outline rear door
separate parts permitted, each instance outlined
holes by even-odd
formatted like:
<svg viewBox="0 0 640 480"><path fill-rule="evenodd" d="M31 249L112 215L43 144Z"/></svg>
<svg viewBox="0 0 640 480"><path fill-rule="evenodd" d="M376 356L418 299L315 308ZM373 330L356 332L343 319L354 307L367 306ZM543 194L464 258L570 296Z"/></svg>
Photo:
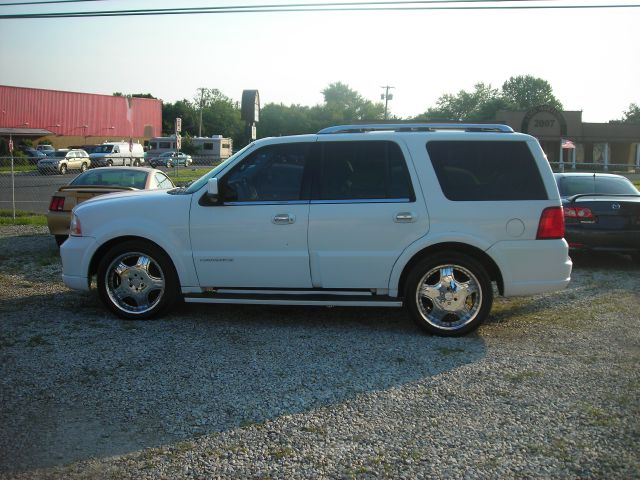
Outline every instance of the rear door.
<svg viewBox="0 0 640 480"><path fill-rule="evenodd" d="M319 156L316 166L309 217L309 251L313 286L319 288L388 288L389 276L395 262L407 246L427 232L428 220L426 208L423 202L417 202L411 177L415 175L406 160L408 153L403 145L391 140L344 141L346 137L339 135L323 135L318 138Z"/></svg>

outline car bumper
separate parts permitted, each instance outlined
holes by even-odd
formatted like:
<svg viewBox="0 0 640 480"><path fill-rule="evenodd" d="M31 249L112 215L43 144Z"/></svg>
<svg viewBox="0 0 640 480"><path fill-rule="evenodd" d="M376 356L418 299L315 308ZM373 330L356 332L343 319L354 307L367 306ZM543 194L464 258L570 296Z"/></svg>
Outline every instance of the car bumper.
<svg viewBox="0 0 640 480"><path fill-rule="evenodd" d="M71 212L67 211L55 212L50 211L46 214L49 231L53 235L68 235L71 218Z"/></svg>
<svg viewBox="0 0 640 480"><path fill-rule="evenodd" d="M537 294L561 290L569 283L572 269L572 262L568 254L568 243L563 239L557 240L531 240L498 242L490 248L487 252L496 262L502 273L505 297L512 296Z"/></svg>
<svg viewBox="0 0 640 480"><path fill-rule="evenodd" d="M609 230L592 228L587 230L582 228L577 228L567 225L565 235L571 249L580 250L596 250L616 252L640 252L640 230Z"/></svg>
<svg viewBox="0 0 640 480"><path fill-rule="evenodd" d="M95 239L91 237L81 237L71 236L60 246L60 254L62 262L63 271L62 278L64 283L68 288L82 290L90 290L90 283L89 268L90 262L96 247Z"/></svg>

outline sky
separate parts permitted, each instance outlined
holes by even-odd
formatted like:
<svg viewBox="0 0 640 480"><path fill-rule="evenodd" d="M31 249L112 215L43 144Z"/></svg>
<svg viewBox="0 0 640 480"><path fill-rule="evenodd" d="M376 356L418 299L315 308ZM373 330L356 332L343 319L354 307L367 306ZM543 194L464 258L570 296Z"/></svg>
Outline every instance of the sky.
<svg viewBox="0 0 640 480"><path fill-rule="evenodd" d="M0 84L16 86L103 94L122 93L150 93L166 102L194 98L199 87L216 88L232 99L240 100L243 89L258 89L262 104L271 103L311 105L322 103L322 90L335 81L345 83L369 100L379 101L385 85L393 86L390 113L405 118L425 112L442 94L473 90L474 83L483 82L498 88L512 76L529 74L547 80L566 110L581 110L585 122L605 122L622 117L631 103L640 104L640 8L595 9L500 10L254 13L59 19L0 20ZM281 4L285 0L126 0L106 0L82 3L23 6L6 6L19 0L0 0L0 14L118 9ZM535 2L527 0L511 4L550 5L640 4L640 0L550 0ZM475 5L505 5L499 2L484 2Z"/></svg>

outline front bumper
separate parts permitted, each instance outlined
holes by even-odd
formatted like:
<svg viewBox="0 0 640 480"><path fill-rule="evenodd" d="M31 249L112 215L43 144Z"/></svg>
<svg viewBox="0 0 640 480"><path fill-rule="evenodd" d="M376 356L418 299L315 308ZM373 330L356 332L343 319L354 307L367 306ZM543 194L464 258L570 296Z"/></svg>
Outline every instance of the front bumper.
<svg viewBox="0 0 640 480"><path fill-rule="evenodd" d="M60 246L60 254L62 262L63 271L62 278L65 285L71 289L84 290L90 290L90 286L89 265L96 248L96 243L94 237L83 237L71 236Z"/></svg>

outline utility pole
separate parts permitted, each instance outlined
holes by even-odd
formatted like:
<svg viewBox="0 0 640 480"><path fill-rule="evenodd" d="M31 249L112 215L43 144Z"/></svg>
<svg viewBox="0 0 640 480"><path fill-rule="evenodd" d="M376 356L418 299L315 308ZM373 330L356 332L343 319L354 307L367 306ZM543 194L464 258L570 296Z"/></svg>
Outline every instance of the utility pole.
<svg viewBox="0 0 640 480"><path fill-rule="evenodd" d="M393 94L389 94L389 90L395 88L395 87L386 85L388 86L383 86L379 88L385 89L385 93L381 94L381 99L385 100L384 118L385 122L388 118L388 101L393 99Z"/></svg>
<svg viewBox="0 0 640 480"><path fill-rule="evenodd" d="M200 101L199 123L199 132L198 136L202 138L202 124L203 104L204 88L198 88L201 94Z"/></svg>

